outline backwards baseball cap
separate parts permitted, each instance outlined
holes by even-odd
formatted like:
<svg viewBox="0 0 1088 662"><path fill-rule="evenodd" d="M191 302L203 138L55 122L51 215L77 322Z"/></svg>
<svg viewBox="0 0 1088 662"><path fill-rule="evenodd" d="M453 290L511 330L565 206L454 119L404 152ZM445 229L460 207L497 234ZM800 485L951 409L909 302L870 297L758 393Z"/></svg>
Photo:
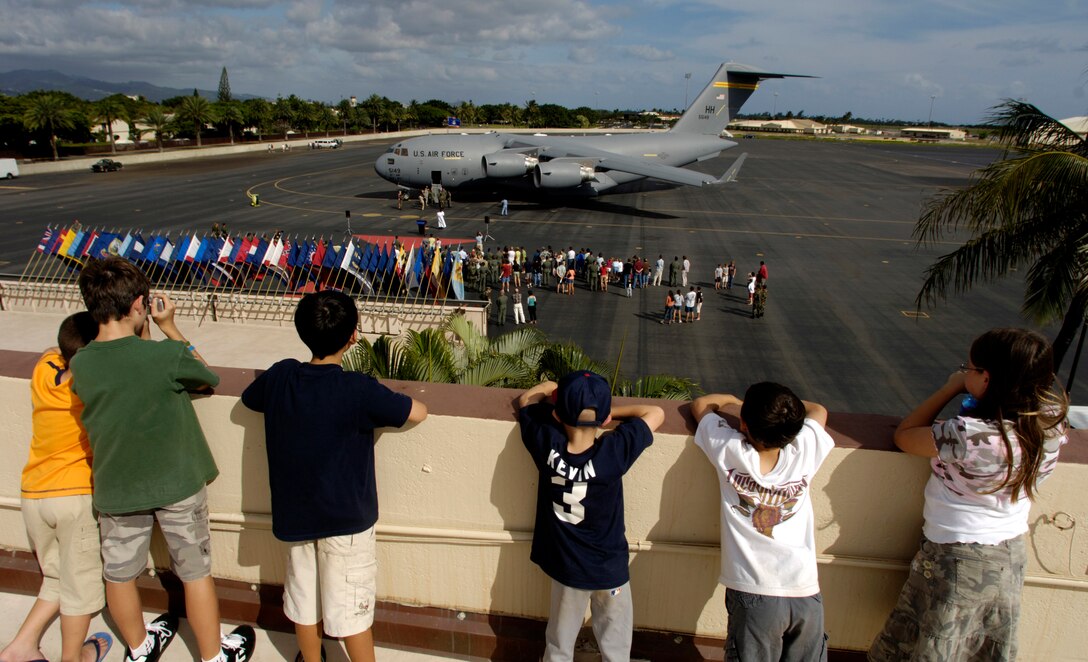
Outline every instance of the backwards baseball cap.
<svg viewBox="0 0 1088 662"><path fill-rule="evenodd" d="M571 426L600 427L608 420L611 410L611 396L609 384L605 378L598 374L588 371L582 370L569 373L559 381L556 393L556 414L560 421ZM595 413L591 420L579 420L581 413L588 409Z"/></svg>

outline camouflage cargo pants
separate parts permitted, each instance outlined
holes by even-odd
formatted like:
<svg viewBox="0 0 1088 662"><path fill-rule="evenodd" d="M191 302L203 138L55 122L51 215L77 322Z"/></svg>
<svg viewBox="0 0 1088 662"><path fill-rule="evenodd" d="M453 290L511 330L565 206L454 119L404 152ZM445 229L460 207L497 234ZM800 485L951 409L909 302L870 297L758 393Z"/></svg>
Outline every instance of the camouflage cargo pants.
<svg viewBox="0 0 1088 662"><path fill-rule="evenodd" d="M921 548L912 561L908 579L902 590L895 608L869 650L869 659L874 661L899 660L946 662L973 660L996 662L1016 659L1017 629L1026 558L1025 542L1022 536L994 545L966 543L938 544L923 539Z"/></svg>

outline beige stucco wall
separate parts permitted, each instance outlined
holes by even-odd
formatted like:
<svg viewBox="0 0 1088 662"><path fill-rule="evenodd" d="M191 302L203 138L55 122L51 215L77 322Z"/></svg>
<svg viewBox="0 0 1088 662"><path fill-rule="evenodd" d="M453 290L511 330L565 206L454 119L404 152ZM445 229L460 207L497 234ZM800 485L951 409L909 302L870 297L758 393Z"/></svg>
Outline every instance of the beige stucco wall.
<svg viewBox="0 0 1088 662"><path fill-rule="evenodd" d="M378 441L380 598L397 602L538 617L545 617L549 583L528 558L537 477L519 438L509 406L511 392L417 384L398 386L440 411L453 411L450 401L483 403L491 418L467 418L438 413L412 429L383 433ZM837 446L814 482L818 550L828 629L833 648L865 648L892 606L920 535L925 461L896 452L852 448ZM676 404L667 405L674 433L659 434L625 479L627 522L637 627L724 637L724 591L718 584L718 489L714 472L679 424ZM1088 550L1079 522L1088 516L1082 490L1088 478L1088 465L1063 462L1046 485L1031 515L1029 576L1024 595L1020 643L1031 659L1083 659L1088 649L1088 633L1079 620L1088 610ZM213 519L213 565L217 577L276 584L283 582L282 552L269 531L269 502L261 418L241 405L235 396L198 397L195 406L222 473L208 490ZM0 546L28 549L19 514L18 484L31 429L27 380L0 376L0 413L6 423L0 431ZM156 563L165 565L166 557L160 546L154 551ZM871 433L888 435L886 426Z"/></svg>

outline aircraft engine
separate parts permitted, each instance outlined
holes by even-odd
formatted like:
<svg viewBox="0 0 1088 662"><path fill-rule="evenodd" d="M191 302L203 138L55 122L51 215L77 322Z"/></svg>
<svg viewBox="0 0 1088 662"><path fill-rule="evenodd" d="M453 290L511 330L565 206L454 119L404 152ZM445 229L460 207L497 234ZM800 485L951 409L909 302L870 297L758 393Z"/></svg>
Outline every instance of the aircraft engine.
<svg viewBox="0 0 1088 662"><path fill-rule="evenodd" d="M553 162L539 163L533 171L534 185L538 188L571 188L596 179L594 168L575 162Z"/></svg>
<svg viewBox="0 0 1088 662"><path fill-rule="evenodd" d="M536 157L514 152L496 152L482 157L483 168L487 176L498 178L520 177L532 171L539 161Z"/></svg>

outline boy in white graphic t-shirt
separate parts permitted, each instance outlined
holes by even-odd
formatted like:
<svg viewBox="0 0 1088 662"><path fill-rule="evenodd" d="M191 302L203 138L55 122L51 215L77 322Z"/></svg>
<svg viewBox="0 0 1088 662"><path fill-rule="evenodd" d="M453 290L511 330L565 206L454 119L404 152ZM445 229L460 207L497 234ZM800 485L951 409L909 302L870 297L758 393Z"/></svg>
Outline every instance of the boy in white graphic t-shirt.
<svg viewBox="0 0 1088 662"><path fill-rule="evenodd" d="M815 553L814 518L810 497L812 477L835 444L824 428L828 412L820 405L802 401L788 387L764 381L750 386L743 401L731 395L711 394L692 402L692 413L699 425L694 439L717 470L721 488L721 582L726 588L727 625L726 658L744 660L827 660L827 649ZM722 410L734 415L739 404L739 430Z"/></svg>

